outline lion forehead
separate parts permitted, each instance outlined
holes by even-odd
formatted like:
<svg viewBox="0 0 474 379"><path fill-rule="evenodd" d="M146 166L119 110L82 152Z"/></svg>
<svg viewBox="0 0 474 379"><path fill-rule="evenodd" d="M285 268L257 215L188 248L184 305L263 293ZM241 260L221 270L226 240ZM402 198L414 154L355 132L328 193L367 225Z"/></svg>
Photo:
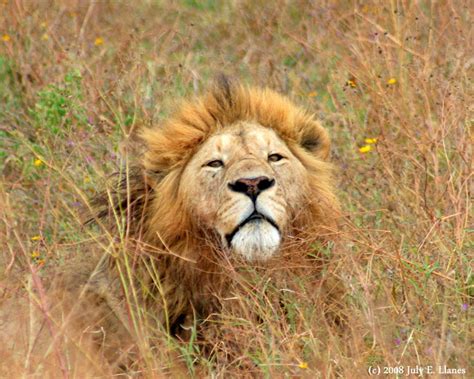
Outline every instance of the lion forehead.
<svg viewBox="0 0 474 379"><path fill-rule="evenodd" d="M257 124L247 123L242 126L245 137L245 142L248 148L266 149L271 149L277 147L286 147L286 145L280 138L274 130L267 128Z"/></svg>
<svg viewBox="0 0 474 379"><path fill-rule="evenodd" d="M242 142L241 138L237 135L230 133L228 131L224 132L218 133L208 138L196 155L203 155L209 158L213 158L226 159L230 158L231 151L237 148L242 147Z"/></svg>
<svg viewBox="0 0 474 379"><path fill-rule="evenodd" d="M288 151L287 146L274 130L265 127L253 122L242 122L227 127L211 136L206 141L196 155L211 158L215 157L226 161L232 158L242 159L246 157L250 154L256 156L264 156L274 150L280 150Z"/></svg>

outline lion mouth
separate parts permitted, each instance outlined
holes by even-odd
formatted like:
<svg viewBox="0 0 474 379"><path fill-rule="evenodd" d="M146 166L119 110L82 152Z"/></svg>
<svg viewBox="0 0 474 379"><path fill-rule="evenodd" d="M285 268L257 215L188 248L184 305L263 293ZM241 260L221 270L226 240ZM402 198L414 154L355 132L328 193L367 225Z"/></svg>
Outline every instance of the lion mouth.
<svg viewBox="0 0 474 379"><path fill-rule="evenodd" d="M237 226L233 231L225 236L228 246L232 246L231 245L232 240L242 227L244 227L247 223L255 221L255 222L266 221L270 224L280 233L280 230L278 226L275 221L271 218L261 213L256 210L255 209L251 215L250 215L244 220L239 224Z"/></svg>

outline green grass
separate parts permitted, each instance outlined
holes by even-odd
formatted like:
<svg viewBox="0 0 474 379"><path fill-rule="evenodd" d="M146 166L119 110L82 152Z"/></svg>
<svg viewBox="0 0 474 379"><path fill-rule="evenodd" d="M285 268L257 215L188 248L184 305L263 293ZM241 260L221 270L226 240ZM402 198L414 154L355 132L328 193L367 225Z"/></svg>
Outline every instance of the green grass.
<svg viewBox="0 0 474 379"><path fill-rule="evenodd" d="M224 70L249 84L273 87L313 111L327 128L333 141L332 158L337 170L338 192L346 215L341 240L322 253L333 263L323 269L322 278L332 273L345 284L342 311L349 327L341 335L317 315L318 294L308 293L311 283L299 278L283 296L281 309L274 305L279 289L256 271L251 277L261 290L239 301L243 315L229 310L209 322L228 330L227 335L205 336L216 344L215 355L203 355L196 324L191 330L192 339L184 343L169 339L164 330L159 333L166 349L157 353L143 347L143 368L150 376L177 367L194 376L225 377L245 374L266 377L364 377L368 366L447 365L472 371L472 361L468 353L472 339L473 249L470 181L472 177L472 114L468 112L473 93L469 43L472 33L468 2L364 3L337 2L332 6L303 2L222 2L208 1L142 2L53 3L0 3L0 247L0 307L12 296L9 288L23 287L31 274L30 264L42 275L90 247L104 233L99 227L83 227L81 213L112 172L135 160L136 136L141 127L156 125L174 110L180 99L205 90L215 74ZM18 365L11 365L18 375L41 374L42 366L25 369L28 356ZM266 323L262 325L245 319L246 311L254 310ZM360 154L365 138L378 138L371 151ZM0 359L12 359L0 349ZM95 45L97 37L103 38L103 44Z"/></svg>

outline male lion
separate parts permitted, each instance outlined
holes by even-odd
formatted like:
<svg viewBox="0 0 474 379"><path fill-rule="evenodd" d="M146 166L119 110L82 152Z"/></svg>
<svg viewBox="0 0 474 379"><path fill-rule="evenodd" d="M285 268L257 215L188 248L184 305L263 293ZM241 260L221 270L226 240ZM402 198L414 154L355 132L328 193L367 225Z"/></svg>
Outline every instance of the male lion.
<svg viewBox="0 0 474 379"><path fill-rule="evenodd" d="M327 161L331 144L328 135L314 116L271 89L249 88L221 76L211 91L198 99L183 103L179 112L158 127L144 130L142 136L146 146L142 164L122 180L116 190L95 200L100 209L97 215L98 219L125 212L127 239L141 245L134 250L136 280L147 289L143 299L153 314L168 326L173 333L189 317L204 318L217 307L215 298L224 295L229 281L224 268L224 262L246 262L256 265L294 262L313 250L314 241L327 241L335 233L339 207L333 188L330 165ZM108 284L118 263L113 257L106 271ZM167 309L162 311L163 303Z"/></svg>
<svg viewBox="0 0 474 379"><path fill-rule="evenodd" d="M303 267L315 261L307 260L309 254L314 255L315 243L331 239L335 232L339 209L332 185L331 166L327 161L330 143L328 135L314 116L272 90L246 87L222 77L208 93L196 100L185 102L178 113L159 126L142 132L142 136L146 146L144 156L139 166L120 175L118 186L94 200L97 211L91 220L109 227L109 235L120 234L127 251L122 257L112 250L101 260L79 293L85 303L74 316L82 330L93 324L104 332L97 335L109 361L118 360L118 345L124 345L137 330L130 326L130 307L145 308L152 322L164 325L169 333L180 336L191 320L202 320L223 308L221 299L231 293L233 269L246 264L265 270L272 266ZM68 271L59 287L78 287L80 273L72 275ZM82 312L86 307L88 311L87 318ZM296 267L290 275L299 274Z"/></svg>

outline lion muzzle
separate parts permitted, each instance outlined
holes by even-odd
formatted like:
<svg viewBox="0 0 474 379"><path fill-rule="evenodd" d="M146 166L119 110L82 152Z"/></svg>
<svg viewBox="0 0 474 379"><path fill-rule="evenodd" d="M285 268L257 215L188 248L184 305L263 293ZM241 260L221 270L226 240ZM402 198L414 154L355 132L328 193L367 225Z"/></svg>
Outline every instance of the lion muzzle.
<svg viewBox="0 0 474 379"><path fill-rule="evenodd" d="M225 236L229 248L233 251L249 261L261 260L265 260L271 257L278 251L281 241L281 233L279 227L273 219L254 209L254 212L243 221L230 233Z"/></svg>

